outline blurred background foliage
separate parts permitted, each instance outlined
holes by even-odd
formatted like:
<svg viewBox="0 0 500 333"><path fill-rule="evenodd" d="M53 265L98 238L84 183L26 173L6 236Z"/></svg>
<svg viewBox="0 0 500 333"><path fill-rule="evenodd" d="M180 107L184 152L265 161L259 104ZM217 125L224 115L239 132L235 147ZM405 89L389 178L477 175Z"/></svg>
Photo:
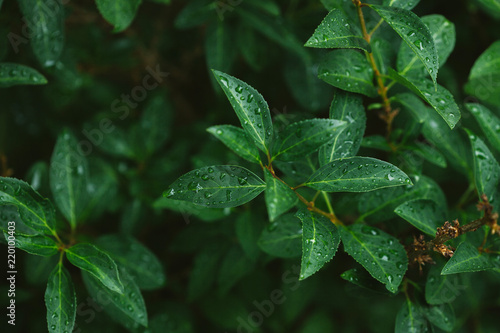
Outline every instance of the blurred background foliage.
<svg viewBox="0 0 500 333"><path fill-rule="evenodd" d="M339 4L349 7L351 1L331 0L293 0L289 1L241 0L142 1L130 26L118 32L102 17L93 1L70 0L64 4L64 44L60 58L49 66L41 63L33 52L28 39L14 47L7 36L23 36L25 21L16 1L3 1L0 12L0 61L19 63L36 69L47 78L48 84L41 86L18 86L0 90L0 150L2 175L24 179L45 197L52 196L48 187L48 163L58 134L66 127L70 127L80 140L90 141L84 133L94 133L89 159L94 178L96 206L78 232L82 238L93 240L101 235L119 232L132 235L155 252L165 267L168 281L162 289L144 292L152 332L234 332L259 306L277 289L283 292L284 303L260 311L264 324L253 332L387 332L393 330L395 316L401 305L402 298L358 287L342 280L340 274L354 266L344 253L338 253L335 265L328 265L322 273L297 283L298 258L276 260L256 246L261 231L269 227L263 198L234 209L209 209L180 204L172 205L159 198L168 185L186 171L213 164L238 164L242 161L208 134L204 129L216 124L237 124L237 119L211 76L210 68L230 73L257 88L269 103L276 124L314 117L327 117L334 88L316 78L317 64L324 51L302 47L327 12L326 7ZM437 1L423 0L414 11L417 15L441 14L454 23L457 31L456 46L446 65L439 71L439 82L453 93L458 103L475 101L462 90L474 60L500 36L498 11L487 6L491 1ZM42 332L46 330L43 296L46 279L54 263L18 252L18 262L23 262L21 280L17 282L18 332ZM490 299L482 281L493 277L486 274L474 274L457 283L455 310L465 325L459 332L497 332L500 298ZM88 312L87 295L79 275L74 274L79 304L84 304L77 315L77 325L84 332L120 332L124 329L100 311ZM169 73L142 101L114 103L144 84L147 68ZM468 187L467 179L456 171L436 170L451 203ZM384 134L384 122L368 111L367 135ZM335 199L340 214L349 214L357 195L344 195ZM115 128L109 133L95 134L104 118ZM478 311L487 299L486 311ZM465 109L462 117L471 117Z"/></svg>

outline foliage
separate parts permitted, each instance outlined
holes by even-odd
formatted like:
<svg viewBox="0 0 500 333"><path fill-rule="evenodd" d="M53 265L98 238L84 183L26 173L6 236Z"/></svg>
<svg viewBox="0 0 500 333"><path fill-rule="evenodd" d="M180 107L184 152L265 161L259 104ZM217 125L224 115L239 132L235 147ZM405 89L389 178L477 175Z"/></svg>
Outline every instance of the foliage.
<svg viewBox="0 0 500 333"><path fill-rule="evenodd" d="M48 332L198 332L387 332L480 332L497 330L500 262L500 163L500 46L498 1L471 1L466 8L415 1L393 0L358 1L310 0L285 2L257 0L127 1L96 0L94 5L76 1L22 0L0 4L1 30L8 38L0 52L0 85L2 96L0 151L0 224L9 253L15 253L9 270L16 271L15 297L5 291L2 301L16 303L14 331ZM27 311L28 304L44 307L47 311ZM468 33L464 27L471 16L475 24Z"/></svg>

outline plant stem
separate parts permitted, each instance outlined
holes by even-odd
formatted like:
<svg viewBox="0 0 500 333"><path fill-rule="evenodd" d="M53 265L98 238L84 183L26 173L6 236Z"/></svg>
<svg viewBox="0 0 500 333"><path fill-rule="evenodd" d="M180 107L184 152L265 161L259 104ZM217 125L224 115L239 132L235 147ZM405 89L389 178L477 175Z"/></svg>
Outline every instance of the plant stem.
<svg viewBox="0 0 500 333"><path fill-rule="evenodd" d="M330 200L327 193L323 191L322 190L322 194L323 196L327 206L330 213L333 214L334 212L333 213L333 208L332 208Z"/></svg>
<svg viewBox="0 0 500 333"><path fill-rule="evenodd" d="M399 110L393 110L389 99L387 95L388 88L384 84L383 76L379 70L372 52L365 52L366 56L373 70L378 87L377 91L382 100L383 104L384 114L380 116L386 123L386 138L389 139L389 137L392 132L392 123L394 118L397 114ZM370 34L367 32L366 25L362 9L364 5L360 0L353 0L353 2L356 7L363 35L363 37L369 45L371 41L371 36L382 22L379 22L376 27L372 30Z"/></svg>

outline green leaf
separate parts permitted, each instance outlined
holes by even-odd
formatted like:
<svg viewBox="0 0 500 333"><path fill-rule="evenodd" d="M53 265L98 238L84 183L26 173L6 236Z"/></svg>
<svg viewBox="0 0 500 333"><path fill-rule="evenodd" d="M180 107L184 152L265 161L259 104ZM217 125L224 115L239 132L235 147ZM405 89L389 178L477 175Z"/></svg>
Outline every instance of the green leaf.
<svg viewBox="0 0 500 333"><path fill-rule="evenodd" d="M213 243L201 250L196 254L189 278L187 293L188 300L193 301L209 291L215 281L222 257L227 252L227 245L219 243Z"/></svg>
<svg viewBox="0 0 500 333"><path fill-rule="evenodd" d="M468 103L470 104L465 104L466 108L470 111L478 123L486 137L494 148L500 153L500 118L487 108L486 107L476 103Z"/></svg>
<svg viewBox="0 0 500 333"><path fill-rule="evenodd" d="M366 117L362 99L360 95L350 93L339 89L335 89L333 100L330 107L330 111L329 115L330 119L335 119L347 122L347 127L337 133L331 141L319 149L319 161L322 166L337 159L355 156L357 153L361 144L366 126Z"/></svg>
<svg viewBox="0 0 500 333"><path fill-rule="evenodd" d="M500 178L500 165L496 160L494 156L484 142L478 137L470 131L466 129L468 135L471 142L474 164L474 175L475 183L479 193L479 195L484 194L492 201L499 200L500 198L494 198L495 192L498 187L498 185Z"/></svg>
<svg viewBox="0 0 500 333"><path fill-rule="evenodd" d="M260 194L265 188L265 183L257 176L252 172L242 167L236 166L227 166L222 165L216 166L205 167L189 172L177 179L163 195L170 199L183 200L192 202L199 205L215 208L235 207L250 201Z"/></svg>
<svg viewBox="0 0 500 333"><path fill-rule="evenodd" d="M239 156L248 161L255 163L261 163L260 159L259 152L257 148L254 143L250 140L244 130L235 126L229 125L217 125L217 126L208 127L207 131L210 133Z"/></svg>
<svg viewBox="0 0 500 333"><path fill-rule="evenodd" d="M410 10L417 6L419 4L420 0L384 0L383 3L384 6L391 6L401 8L408 10Z"/></svg>
<svg viewBox="0 0 500 333"><path fill-rule="evenodd" d="M305 59L299 57L294 54L290 53L287 57L283 70L286 83L295 98L302 108L315 112L322 110L327 107L330 102L331 96L331 87L318 78L318 65L316 59L317 58L316 53L311 52L312 56Z"/></svg>
<svg viewBox="0 0 500 333"><path fill-rule="evenodd" d="M380 37L374 37L370 43L372 49L372 53L374 57L377 67L382 74L386 74L389 68L394 62L396 56L396 52L393 46L390 41L384 38Z"/></svg>
<svg viewBox="0 0 500 333"><path fill-rule="evenodd" d="M373 277L385 285L390 292L396 293L408 266L408 260L406 252L404 248L396 238L376 228L367 225L356 224L348 226L342 226L340 229L340 235L344 246L344 250L366 269Z"/></svg>
<svg viewBox="0 0 500 333"><path fill-rule="evenodd" d="M363 137L361 144L362 147L370 148L384 151L388 152L392 151L391 147L390 147L386 138L380 135L373 135L371 136L367 136Z"/></svg>
<svg viewBox="0 0 500 333"><path fill-rule="evenodd" d="M500 18L500 0L477 0L478 2L483 8L486 13L496 18Z"/></svg>
<svg viewBox="0 0 500 333"><path fill-rule="evenodd" d="M48 331L60 333L67 332L72 332L75 322L77 306L76 301L76 296L74 286L69 273L63 265L61 259L49 276L44 298L47 310L47 319Z"/></svg>
<svg viewBox="0 0 500 333"><path fill-rule="evenodd" d="M327 218L321 215L318 215L302 207L296 215L302 222L302 256L301 263L300 280L305 279L315 273L324 266L327 262L331 260L335 254L340 243L340 236L336 226Z"/></svg>
<svg viewBox="0 0 500 333"><path fill-rule="evenodd" d="M291 161L301 159L306 155L310 154L318 150L324 144L330 141L345 128L346 122L340 120L328 119L310 119L293 123L287 126L284 130L280 132L279 138L276 139L273 151L273 159L277 159L285 161Z"/></svg>
<svg viewBox="0 0 500 333"><path fill-rule="evenodd" d="M218 220L229 215L230 211L226 209L207 208L187 201L170 199L163 197L155 201L152 208L159 209L165 208L177 212L181 213L185 219L189 219L189 216L193 215L203 221L209 222L213 221Z"/></svg>
<svg viewBox="0 0 500 333"><path fill-rule="evenodd" d="M248 65L255 71L261 71L269 62L272 57L268 56L270 42L260 37L262 36L250 26L246 24L239 24L237 31L237 45L239 49L239 52L243 57ZM301 60L301 65L304 65Z"/></svg>
<svg viewBox="0 0 500 333"><path fill-rule="evenodd" d="M450 303L440 305L432 306L424 310L425 315L429 321L434 325L447 332L451 332L455 326L456 318L454 310Z"/></svg>
<svg viewBox="0 0 500 333"><path fill-rule="evenodd" d="M466 93L473 95L486 102L495 105L500 105L500 39L488 47L478 58L472 67L465 89Z"/></svg>
<svg viewBox="0 0 500 333"><path fill-rule="evenodd" d="M424 176L420 176L416 175L411 178L415 186L409 186L411 185L390 188L386 188L375 191L362 194L358 200L358 211L362 214L357 220L364 221L368 216L371 221L381 221L391 219L394 215L395 208L404 202L415 199L427 199L435 201L439 205L441 205L441 209L446 209L446 199L441 189L437 183L431 179Z"/></svg>
<svg viewBox="0 0 500 333"><path fill-rule="evenodd" d="M136 147L135 156L142 160L150 156L162 147L170 136L170 129L172 114L173 113L171 105L161 93L152 97L145 106L144 111L136 128L135 126L136 131L133 143L137 145Z"/></svg>
<svg viewBox="0 0 500 333"><path fill-rule="evenodd" d="M416 304L412 302L407 298L398 312L396 317L395 326L395 333L422 332L428 332L428 326L427 321L424 315L422 308Z"/></svg>
<svg viewBox="0 0 500 333"><path fill-rule="evenodd" d="M405 86L423 99L438 112L452 130L460 119L461 116L460 111L451 93L445 88L438 84L434 84L426 79L410 79L405 77L391 69L389 69L389 76L396 81Z"/></svg>
<svg viewBox="0 0 500 333"><path fill-rule="evenodd" d="M306 47L323 48L357 48L371 53L370 45L364 40L362 36L358 35L351 30L348 17L339 9L332 9L329 13L323 20L309 39L305 44Z"/></svg>
<svg viewBox="0 0 500 333"><path fill-rule="evenodd" d="M274 256L285 258L292 258L299 257L301 254L302 227L300 223L300 220L291 213L280 216L276 221L269 224L263 231L258 242L259 247L265 252Z"/></svg>
<svg viewBox="0 0 500 333"><path fill-rule="evenodd" d="M439 68L438 55L433 37L429 29L417 15L410 11L405 9L393 7L374 5L368 6L375 10L391 27L403 40L415 54L422 63L431 77L434 84L437 85L436 81L437 73Z"/></svg>
<svg viewBox="0 0 500 333"><path fill-rule="evenodd" d="M254 269L253 264L246 256L242 249L237 245L233 245L225 254L220 264L220 268L217 280L220 294L226 294L238 281L249 273Z"/></svg>
<svg viewBox="0 0 500 333"><path fill-rule="evenodd" d="M435 148L429 145L425 144L421 142L416 142L414 147L410 145L409 149L415 153L429 162L442 168L446 168L447 164L445 157Z"/></svg>
<svg viewBox="0 0 500 333"><path fill-rule="evenodd" d="M157 257L147 248L142 244L133 238L129 236L115 234L103 236L97 239L96 244L101 249L107 252L114 261L122 267L126 268L127 271L132 277L140 289L150 290L159 288L165 284L165 276L163 267Z"/></svg>
<svg viewBox="0 0 500 333"><path fill-rule="evenodd" d="M195 0L187 3L180 12L175 19L174 25L178 29L185 29L192 28L203 23L212 18L216 18L216 6L218 5L211 0Z"/></svg>
<svg viewBox="0 0 500 333"><path fill-rule="evenodd" d="M134 18L139 6L143 0L96 0L96 4L99 11L106 21L113 25L114 28L113 32L120 32L126 29L130 25Z"/></svg>
<svg viewBox="0 0 500 333"><path fill-rule="evenodd" d="M402 106L411 113L414 117L419 123L423 123L427 117L428 109L422 101L422 100L418 98L415 94L409 93L400 93L393 97L394 101Z"/></svg>
<svg viewBox="0 0 500 333"><path fill-rule="evenodd" d="M105 252L93 245L88 243L80 243L71 247L65 251L68 259L72 264L84 271L88 272L100 281L101 281L104 286L115 292L122 294L124 289L118 273L118 269L116 264L110 256Z"/></svg>
<svg viewBox="0 0 500 333"><path fill-rule="evenodd" d="M222 88L230 102L240 121L243 128L254 141L259 149L267 153L270 141L272 140L272 133L273 129L271 117L268 105L260 93L249 85L242 81L224 73L214 70L213 72L216 79Z"/></svg>
<svg viewBox="0 0 500 333"><path fill-rule="evenodd" d="M102 141L98 141L97 147L104 152L112 156L120 157L125 157L131 159L135 158L135 153L132 148L129 142L129 133L127 133L122 129L116 126L110 133L106 133L103 137ZM85 131L89 134L92 130L92 126Z"/></svg>
<svg viewBox="0 0 500 333"><path fill-rule="evenodd" d="M56 235L55 226L56 221L55 216L55 210L51 203L48 199L44 199L25 182L14 178L0 177L0 205L12 205L16 206L23 223L28 227L40 233L52 235Z"/></svg>
<svg viewBox="0 0 500 333"><path fill-rule="evenodd" d="M254 0L254 1L246 3L247 5L252 6L262 11L275 16L279 16L280 14L280 8L275 2L267 0Z"/></svg>
<svg viewBox="0 0 500 333"><path fill-rule="evenodd" d="M72 229L74 229L82 216L88 202L89 198L87 191L88 169L88 163L86 158L78 149L78 142L75 136L68 130L64 130L58 137L51 159L50 170L50 185L55 202L61 212L71 225Z"/></svg>
<svg viewBox="0 0 500 333"><path fill-rule="evenodd" d="M373 70L367 61L364 55L358 51L346 49L347 50L336 50L329 53L325 56L319 65L318 72L318 77L334 87L351 92L363 94L369 97L373 97L377 96L377 91L374 86L373 81Z"/></svg>
<svg viewBox="0 0 500 333"><path fill-rule="evenodd" d="M439 227L446 221L446 212L437 204L434 201L423 199L414 200L408 201L400 205L395 209L395 213L423 232L427 234L435 237L438 226Z"/></svg>
<svg viewBox="0 0 500 333"><path fill-rule="evenodd" d="M362 288L381 293L389 294L386 288L372 277L366 270L359 268L353 268L341 274L341 278L352 283L353 284Z"/></svg>
<svg viewBox="0 0 500 333"><path fill-rule="evenodd" d="M64 8L61 2L55 2L51 0L18 0L19 5L25 21L29 28L30 41L34 54L43 67L49 67L55 65L62 52L64 43L64 21L65 17Z"/></svg>
<svg viewBox="0 0 500 333"><path fill-rule="evenodd" d="M265 220L259 218L255 218L255 215L252 215L250 211L246 211L239 215L235 222L235 231L241 246L248 258L252 260L256 260L260 253L260 249L258 246L257 242L266 222Z"/></svg>
<svg viewBox="0 0 500 333"><path fill-rule="evenodd" d="M145 303L139 288L134 280L125 269L120 268L119 273L123 282L127 289L125 293L118 293L103 286L102 280L96 279L94 275L88 272L82 271L83 280L88 291L93 300L99 305L116 321L129 329L136 328L140 325L147 327L148 323L148 318Z"/></svg>
<svg viewBox="0 0 500 333"><path fill-rule="evenodd" d="M230 72L231 69L237 54L237 48L234 47L235 36L232 27L218 20L218 21L212 23L207 27L205 39L205 50L207 65L208 69L215 69L224 72Z"/></svg>
<svg viewBox="0 0 500 333"><path fill-rule="evenodd" d="M29 235L20 233L16 231L14 234L15 240L15 246L20 249L25 251L31 254L43 256L51 256L57 254L58 250L58 246L56 242L51 238L41 235ZM9 240L9 232L4 230L4 235L6 240Z"/></svg>
<svg viewBox="0 0 500 333"><path fill-rule="evenodd" d="M493 264L488 260L487 256L481 254L475 246L468 242L464 241L465 242L460 243L453 255L442 269L441 274L444 275L461 273L468 272L474 272L486 270L492 268Z"/></svg>
<svg viewBox="0 0 500 333"><path fill-rule="evenodd" d="M457 275L440 275L443 265L433 265L430 269L427 278L425 288L425 298L428 304L436 305L441 304L449 303L455 300L460 294L461 290L466 289L466 286L460 284L459 280Z"/></svg>
<svg viewBox="0 0 500 333"><path fill-rule="evenodd" d="M277 217L286 212L293 207L297 203L298 199L297 195L285 184L280 180L274 177L269 170L265 169L265 183L266 181L265 198L266 204L270 222L274 221Z"/></svg>
<svg viewBox="0 0 500 333"><path fill-rule="evenodd" d="M0 63L0 88L5 88L18 85L37 85L46 84L48 81L44 76L34 69L23 65L12 63Z"/></svg>
<svg viewBox="0 0 500 333"><path fill-rule="evenodd" d="M453 50L455 43L455 28L454 24L441 15L429 15L421 18L422 22L428 27L432 35L438 56L439 66L442 67ZM399 50L397 62L397 68L401 75L416 76L423 76L425 72L424 64L420 61L418 56L405 44L402 44Z"/></svg>
<svg viewBox="0 0 500 333"><path fill-rule="evenodd" d="M402 171L393 165L384 161L367 157L353 157L335 160L323 166L313 173L309 179L304 185L312 188L318 190L330 192L365 192L387 187L412 184L410 178Z"/></svg>

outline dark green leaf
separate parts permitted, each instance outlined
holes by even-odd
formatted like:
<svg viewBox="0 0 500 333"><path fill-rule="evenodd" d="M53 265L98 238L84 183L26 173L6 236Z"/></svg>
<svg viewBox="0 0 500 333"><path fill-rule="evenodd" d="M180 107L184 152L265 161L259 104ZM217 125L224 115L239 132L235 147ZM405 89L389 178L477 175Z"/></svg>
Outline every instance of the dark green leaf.
<svg viewBox="0 0 500 333"><path fill-rule="evenodd" d="M266 181L265 198L266 204L270 221L273 222L277 217L286 212L293 207L297 203L298 199L297 195L285 184L280 180L274 177L269 170L265 169L265 183Z"/></svg>
<svg viewBox="0 0 500 333"><path fill-rule="evenodd" d="M374 278L383 283L390 292L396 293L404 275L408 267L408 260L406 252L404 248L396 238L376 228L367 225L355 224L348 226L342 226L340 229L340 235L344 246L344 250L366 269Z"/></svg>
<svg viewBox="0 0 500 333"><path fill-rule="evenodd" d="M289 258L300 257L301 251L302 227L300 223L300 220L291 213L280 216L276 221L269 224L263 231L258 242L259 247L265 252L278 257Z"/></svg>
<svg viewBox="0 0 500 333"><path fill-rule="evenodd" d="M74 229L79 221L87 205L89 198L87 191L88 169L88 162L82 152L78 150L78 142L75 136L68 130L64 130L58 137L51 159L50 170L50 184L55 203Z"/></svg>
<svg viewBox="0 0 500 333"><path fill-rule="evenodd" d="M49 200L43 198L26 183L23 181L13 178L0 177L0 205L13 205L17 207L20 217L26 226L40 233L52 235L56 235L55 226L55 212L54 208Z"/></svg>
<svg viewBox="0 0 500 333"><path fill-rule="evenodd" d="M383 3L384 6L390 6L397 7L405 9L410 10L417 6L420 1L421 0L384 0Z"/></svg>
<svg viewBox="0 0 500 333"><path fill-rule="evenodd" d="M455 46L455 29L454 24L441 15L429 15L421 18L423 23L428 27L432 35L438 55L439 66L442 67ZM397 68L401 75L415 76L421 76L421 73L425 73L424 64L420 61L418 56L405 44L402 44L398 55L397 64Z"/></svg>
<svg viewBox="0 0 500 333"><path fill-rule="evenodd" d="M78 267L82 270L88 272L100 281L105 286L111 290L121 294L124 292L124 288L120 279L117 266L113 260L107 253L88 243L79 243L66 250L66 254L69 261L74 265Z"/></svg>
<svg viewBox="0 0 500 333"><path fill-rule="evenodd" d="M421 123L423 123L427 117L428 109L424 104L418 97L411 93L400 93L393 97L395 102L401 105L406 109L411 112L412 115Z"/></svg>
<svg viewBox="0 0 500 333"><path fill-rule="evenodd" d="M243 129L230 125L220 125L216 126L212 126L206 130L218 139L225 145L238 155L248 161L256 163L260 163L260 158L258 149L252 141L250 141L246 133Z"/></svg>
<svg viewBox="0 0 500 333"><path fill-rule="evenodd" d="M438 55L433 37L429 29L419 17L410 11L405 9L385 6L373 5L369 6L376 11L396 32L411 49L423 64L433 80L435 85L437 74L439 68Z"/></svg>
<svg viewBox="0 0 500 333"><path fill-rule="evenodd" d="M388 143L387 139L380 135L372 135L374 136L369 136L363 137L361 144L362 147L371 148L388 152L391 152L392 150Z"/></svg>
<svg viewBox="0 0 500 333"><path fill-rule="evenodd" d="M64 39L64 20L65 16L64 9L62 2L55 2L51 0L18 0L22 14L29 28L31 38L30 41L34 54L43 67L49 67L55 65L61 54L63 49Z"/></svg>
<svg viewBox="0 0 500 333"><path fill-rule="evenodd" d="M374 86L373 81L373 71L363 54L357 51L345 49L347 50L336 50L327 54L319 65L318 73L318 77L328 83L335 87L352 92L363 94L369 97L373 97L377 96L377 91Z"/></svg>
<svg viewBox="0 0 500 333"><path fill-rule="evenodd" d="M341 274L341 276L343 279L363 288L381 293L388 293L386 288L371 276L367 271L363 269L353 268Z"/></svg>
<svg viewBox="0 0 500 333"><path fill-rule="evenodd" d="M217 81L220 85L225 93L238 117L243 128L254 141L259 149L267 153L270 141L272 140L272 133L273 129L270 112L267 103L259 92L242 81L224 73L214 70L213 72Z"/></svg>
<svg viewBox="0 0 500 333"><path fill-rule="evenodd" d="M389 69L389 73L390 77L414 92L423 99L439 113L451 129L453 129L460 119L461 116L460 111L451 93L445 88L438 84L434 84L426 79L422 79L418 78L409 80L411 79L405 77L391 69Z"/></svg>
<svg viewBox="0 0 500 333"><path fill-rule="evenodd" d="M440 167L445 168L447 164L445 157L435 148L429 145L425 144L421 142L416 142L414 147L410 147L411 151L415 152L415 153L429 162Z"/></svg>
<svg viewBox="0 0 500 333"><path fill-rule="evenodd" d="M216 6L218 5L211 0L195 0L189 2L184 6L182 10L177 16L174 23L175 27L179 29L185 29L192 28L203 23L208 20L216 17Z"/></svg>
<svg viewBox="0 0 500 333"><path fill-rule="evenodd" d="M268 0L254 0L254 1L246 3L247 5L252 6L262 11L275 16L279 16L280 14L280 8L275 2Z"/></svg>
<svg viewBox="0 0 500 333"><path fill-rule="evenodd" d="M330 192L365 192L387 187L412 184L410 178L402 171L393 165L384 161L367 157L353 157L335 160L319 168L309 179L304 185L318 190Z"/></svg>
<svg viewBox="0 0 500 333"><path fill-rule="evenodd" d="M159 260L151 251L142 244L130 236L120 235L107 235L99 238L96 242L99 248L107 252L114 261L122 267L126 268L127 272L131 275L140 289L150 290L159 288L165 284L165 277L164 270Z"/></svg>
<svg viewBox="0 0 500 333"><path fill-rule="evenodd" d="M471 103L465 105L477 121L486 137L494 148L500 152L500 118L487 108L486 107L476 103Z"/></svg>
<svg viewBox="0 0 500 333"><path fill-rule="evenodd" d="M362 215L357 220L362 221L369 217L371 221L378 221L387 220L394 217L394 209L401 204L407 201L415 199L427 199L435 201L442 209L446 209L446 199L439 185L431 179L424 176L413 176L412 179L414 186L402 186L398 187L381 189L376 191L365 193L358 198L358 207L359 211Z"/></svg>
<svg viewBox="0 0 500 333"><path fill-rule="evenodd" d="M486 255L480 253L475 246L468 242L464 241L458 246L450 260L446 264L443 268L441 272L442 275L454 274L468 272L474 272L486 270L492 268L493 264L489 261Z"/></svg>
<svg viewBox="0 0 500 333"><path fill-rule="evenodd" d="M330 119L342 120L347 122L347 127L343 130L338 132L330 142L320 148L319 153L319 161L322 166L337 159L342 158L355 156L359 150L366 126L366 117L364 108L362 103L362 99L360 95L350 93L339 89L335 89L334 97L330 109Z"/></svg>
<svg viewBox="0 0 500 333"><path fill-rule="evenodd" d="M164 194L167 198L173 199L189 201L199 205L215 208L235 207L252 200L264 190L266 185L260 178L250 171L242 167L236 166L210 166L191 171L177 179Z"/></svg>
<svg viewBox="0 0 500 333"><path fill-rule="evenodd" d="M450 332L452 331L455 325L456 319L455 313L453 308L449 303L447 304L437 305L424 309L425 315L430 322L434 325L445 331Z"/></svg>
<svg viewBox="0 0 500 333"><path fill-rule="evenodd" d="M287 126L281 133L274 146L273 159L277 159L285 161L291 161L301 159L305 156L318 150L320 146L334 139L336 135L342 131L346 125L345 121L330 119L309 119L302 121L293 123Z"/></svg>
<svg viewBox="0 0 500 333"><path fill-rule="evenodd" d="M395 333L406 333L410 332L414 333L421 332L428 332L428 324L423 311L421 307L415 304L408 299L406 299L398 313L396 317L395 328Z"/></svg>
<svg viewBox="0 0 500 333"><path fill-rule="evenodd" d="M336 226L327 218L303 208L295 215L302 221L302 252L300 280L305 279L315 273L324 266L327 262L331 260L335 254L340 243L340 236Z"/></svg>
<svg viewBox="0 0 500 333"><path fill-rule="evenodd" d="M51 256L57 254L58 250L58 246L56 242L51 238L41 235L29 235L20 233L16 231L14 234L15 240L15 246L20 249L25 251L31 254L43 256ZM4 235L6 240L8 240L9 235L7 231L4 231Z"/></svg>
<svg viewBox="0 0 500 333"><path fill-rule="evenodd" d="M382 74L386 74L389 68L393 63L396 56L396 52L391 44L391 42L386 39L378 37L374 37L370 43L372 51L377 67Z"/></svg>
<svg viewBox="0 0 500 333"><path fill-rule="evenodd" d="M218 277L218 282L219 290L221 294L225 294L243 277L253 270L253 266L252 262L248 259L242 249L238 245L234 245L226 252L222 260L220 265L220 269Z"/></svg>
<svg viewBox="0 0 500 333"><path fill-rule="evenodd" d="M495 191L498 187L498 183L500 179L500 165L496 160L494 156L484 142L478 137L470 131L466 130L469 136L471 142L474 164L474 175L475 183L479 193L479 195L484 194L492 201L499 200L500 198L494 198Z"/></svg>
<svg viewBox="0 0 500 333"><path fill-rule="evenodd" d="M478 2L484 9L486 13L496 18L500 18L500 1L498 0L478 0Z"/></svg>
<svg viewBox="0 0 500 333"><path fill-rule="evenodd" d="M460 283L457 275L440 275L443 265L432 265L427 277L425 288L425 298L428 304L436 305L441 304L449 303L455 300L466 287Z"/></svg>
<svg viewBox="0 0 500 333"><path fill-rule="evenodd" d="M136 14L138 8L142 1L143 0L96 0L96 4L99 11L106 21L113 25L114 29L113 32L120 32L126 29L130 25Z"/></svg>
<svg viewBox="0 0 500 333"><path fill-rule="evenodd" d="M207 29L207 34L205 38L205 50L207 65L208 69L215 69L222 72L230 72L231 69L237 54L237 48L234 47L235 38L233 34L232 27L218 20L210 24Z"/></svg>
<svg viewBox="0 0 500 333"><path fill-rule="evenodd" d="M324 19L307 42L306 41L305 47L326 48L357 48L371 53L370 45L364 40L362 36L358 35L350 29L349 19L340 9L333 9Z"/></svg>
<svg viewBox="0 0 500 333"><path fill-rule="evenodd" d="M121 128L115 127L112 131L103 135L102 141L94 141L98 142L97 147L106 153L112 156L121 157L125 157L131 159L135 158L135 153L132 148L129 142L129 133L127 133L123 130ZM89 133L92 131L92 127L85 132Z"/></svg>
<svg viewBox="0 0 500 333"><path fill-rule="evenodd" d="M34 69L29 67L17 64L11 63L0 63L0 88L4 88L13 86L18 85L38 85L45 84L48 82L44 76Z"/></svg>
<svg viewBox="0 0 500 333"><path fill-rule="evenodd" d="M443 211L441 207L433 201L424 199L418 199L405 202L406 203L400 205L395 209L395 213L420 230L431 236L435 236L438 227L440 227L445 221L447 216L445 211Z"/></svg>
<svg viewBox="0 0 500 333"><path fill-rule="evenodd" d="M187 201L170 199L163 197L154 202L153 207L157 209L165 208L181 213L186 221L187 223L190 216L193 215L203 221L209 222L217 220L229 215L230 211L225 209L211 208L207 208Z"/></svg>
<svg viewBox="0 0 500 333"><path fill-rule="evenodd" d="M256 71L261 71L269 62L272 57L269 56L269 44L270 42L262 38L260 34L251 27L245 24L240 24L237 31L237 41L240 53L251 68ZM300 65L303 65L302 60Z"/></svg>
<svg viewBox="0 0 500 333"><path fill-rule="evenodd" d="M67 332L72 332L75 322L77 308L75 290L69 273L63 265L61 259L51 273L48 279L47 287L45 293L45 302L47 310L47 319L48 331L60 333Z"/></svg>
<svg viewBox="0 0 500 333"><path fill-rule="evenodd" d="M141 293L133 278L128 273L125 269L121 268L120 274L127 291L121 294L107 288L102 284L102 280L99 280L93 275L88 272L82 271L83 280L88 291L93 300L99 305L116 321L129 329L137 328L139 324L147 328L148 323L148 319L146 307Z"/></svg>
<svg viewBox="0 0 500 333"><path fill-rule="evenodd" d="M219 264L227 250L227 245L219 243L213 243L198 252L195 257L189 280L187 291L187 296L190 301L194 300L201 296L208 291L209 291L215 281L217 274L217 272L220 266Z"/></svg>
<svg viewBox="0 0 500 333"><path fill-rule="evenodd" d="M496 41L485 51L481 54L474 64L469 75L468 81L465 87L466 92L475 96L484 101L494 105L500 105L500 41Z"/></svg>
<svg viewBox="0 0 500 333"><path fill-rule="evenodd" d="M236 234L243 250L249 259L254 260L259 256L260 250L257 243L260 235L266 223L263 219L258 218L254 218L250 211L247 211L243 213L236 219L235 224Z"/></svg>

